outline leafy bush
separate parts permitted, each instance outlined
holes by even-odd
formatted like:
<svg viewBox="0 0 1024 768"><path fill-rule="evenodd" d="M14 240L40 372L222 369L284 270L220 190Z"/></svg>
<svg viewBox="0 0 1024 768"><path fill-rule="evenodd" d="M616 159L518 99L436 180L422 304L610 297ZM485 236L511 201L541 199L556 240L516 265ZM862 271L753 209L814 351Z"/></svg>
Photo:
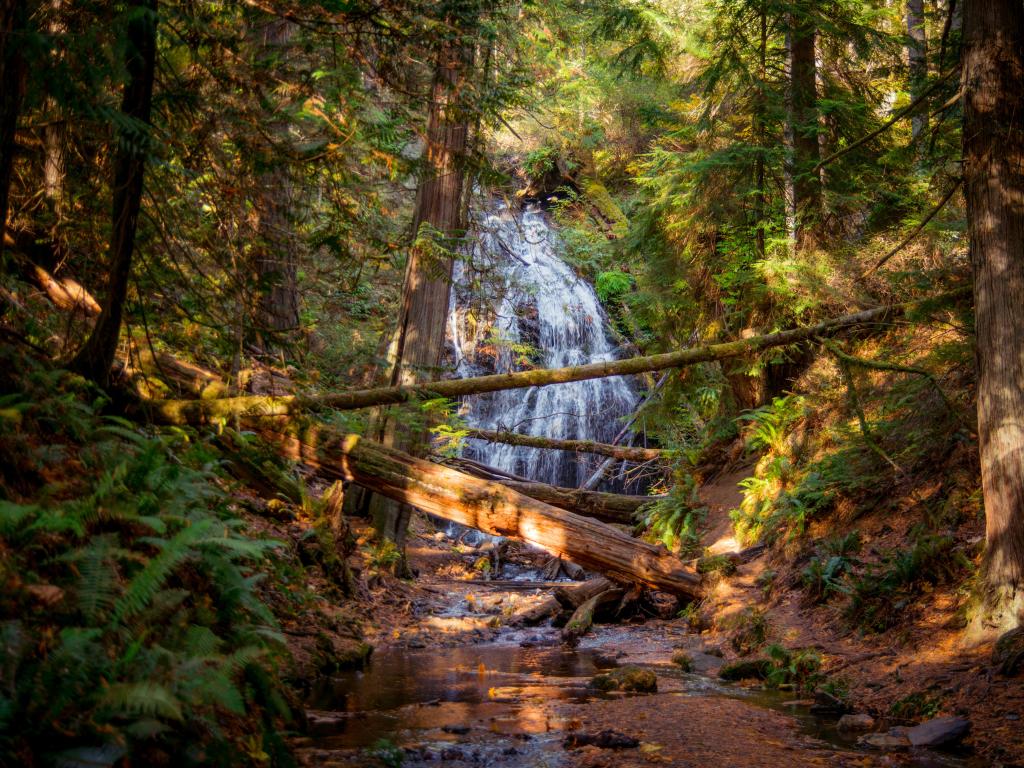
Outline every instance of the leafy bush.
<svg viewBox="0 0 1024 768"><path fill-rule="evenodd" d="M87 402L95 393L67 375L36 372L31 392L6 401L20 418L0 420L0 461L7 463L12 449L34 447L22 458L36 469L36 487L0 483L0 577L7 586L0 605L0 749L22 764L111 765L123 759L139 764L204 764L243 765L287 762L287 753L275 726L289 716L271 661L282 644L271 613L257 595L258 566L277 544L246 537L215 482L210 453L181 434L143 434L126 421L96 415L101 401Z"/></svg>
<svg viewBox="0 0 1024 768"><path fill-rule="evenodd" d="M646 531L645 538L662 544L678 554L694 553L699 550L700 542L699 526L707 514L706 507L700 506L695 483L692 476L686 475L672 489L667 497L643 506L636 513Z"/></svg>
<svg viewBox="0 0 1024 768"><path fill-rule="evenodd" d="M601 272L597 277L595 284L595 289L601 301L605 303L616 300L632 288L632 278L629 274L616 270Z"/></svg>
<svg viewBox="0 0 1024 768"><path fill-rule="evenodd" d="M819 652L809 648L789 650L778 644L772 644L766 649L772 664L765 678L766 685L773 688L791 684L799 691L812 691L823 678L820 671L822 661Z"/></svg>
<svg viewBox="0 0 1024 768"><path fill-rule="evenodd" d="M845 579L856 562L850 556L859 552L862 546L859 531L853 531L847 535L827 540L823 544L824 555L814 557L802 573L802 581L809 600L816 603L823 602L835 594L848 594L850 590Z"/></svg>

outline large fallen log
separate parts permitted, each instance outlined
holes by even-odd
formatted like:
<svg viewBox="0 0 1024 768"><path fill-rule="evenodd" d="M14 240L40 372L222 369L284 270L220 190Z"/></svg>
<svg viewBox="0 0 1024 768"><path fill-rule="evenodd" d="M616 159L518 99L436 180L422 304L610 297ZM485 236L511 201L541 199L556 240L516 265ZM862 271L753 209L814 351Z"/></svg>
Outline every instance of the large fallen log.
<svg viewBox="0 0 1024 768"><path fill-rule="evenodd" d="M866 325L892 321L923 302L909 303L879 307L827 320L817 324L738 340L666 353L555 369L539 369L475 377L428 382L414 386L384 387L312 396L238 397L198 400L174 400L150 401L147 405L151 419L168 424L199 424L242 417L283 416L310 410L348 410L380 405L399 404L423 398L451 398L510 389L549 385L611 376L630 375L740 357L759 351L830 336ZM954 292L945 298L962 293Z"/></svg>
<svg viewBox="0 0 1024 768"><path fill-rule="evenodd" d="M468 432L468 437L488 441L520 446L597 454L621 460L640 462L660 458L664 452L660 449L621 446L587 440L555 439L509 432L474 429Z"/></svg>
<svg viewBox="0 0 1024 768"><path fill-rule="evenodd" d="M438 462L477 477L497 482L533 498L563 509L610 523L631 525L636 522L634 517L637 510L644 505L658 500L661 496L628 495L560 487L527 480L492 467L461 458L452 459L446 458Z"/></svg>
<svg viewBox="0 0 1024 768"><path fill-rule="evenodd" d="M339 476L380 494L413 505L423 511L491 534L523 540L557 557L562 557L618 581L643 584L669 592L690 596L700 595L701 578L662 548L637 540L613 527L536 500L503 485L464 474L453 469L416 458L365 439L314 425L289 434L281 432L278 424L261 429L262 436L273 441L283 453L327 475Z"/></svg>
<svg viewBox="0 0 1024 768"><path fill-rule="evenodd" d="M659 497L618 494L560 487L534 482L526 482L507 480L497 480L503 485L525 495L553 506L608 523L631 525L636 522L634 515L641 506L657 501Z"/></svg>

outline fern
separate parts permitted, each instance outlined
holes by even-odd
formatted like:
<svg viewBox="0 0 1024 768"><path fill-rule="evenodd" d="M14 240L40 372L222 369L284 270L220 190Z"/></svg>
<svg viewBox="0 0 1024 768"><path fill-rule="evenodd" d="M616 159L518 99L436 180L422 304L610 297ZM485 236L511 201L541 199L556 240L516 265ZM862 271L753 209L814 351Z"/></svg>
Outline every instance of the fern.
<svg viewBox="0 0 1024 768"><path fill-rule="evenodd" d="M112 684L102 695L99 702L100 707L118 714L156 716L178 721L184 719L180 701L163 685L148 680L138 682Z"/></svg>

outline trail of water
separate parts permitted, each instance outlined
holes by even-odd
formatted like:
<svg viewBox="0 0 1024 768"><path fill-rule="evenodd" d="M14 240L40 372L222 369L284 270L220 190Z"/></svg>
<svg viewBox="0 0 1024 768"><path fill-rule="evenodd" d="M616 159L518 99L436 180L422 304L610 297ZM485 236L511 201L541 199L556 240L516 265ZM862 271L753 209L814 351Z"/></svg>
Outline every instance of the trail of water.
<svg viewBox="0 0 1024 768"><path fill-rule="evenodd" d="M543 211L534 205L517 212L498 202L476 221L481 235L469 261L456 265L449 323L449 341L459 377L508 372L531 367L561 367L617 359L616 347L609 339L607 320L593 287L560 258L562 245ZM494 393L466 398L461 414L470 426L554 438L611 441L620 429L623 419L636 407L637 395L630 381L622 376ZM465 456L537 481L577 488L593 470L593 461L560 451L520 447L470 440Z"/></svg>

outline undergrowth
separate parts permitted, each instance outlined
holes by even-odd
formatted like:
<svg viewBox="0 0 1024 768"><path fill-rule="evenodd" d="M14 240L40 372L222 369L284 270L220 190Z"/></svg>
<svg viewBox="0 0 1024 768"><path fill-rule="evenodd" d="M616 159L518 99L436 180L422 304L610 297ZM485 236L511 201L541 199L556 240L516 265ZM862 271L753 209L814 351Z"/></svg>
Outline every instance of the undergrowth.
<svg viewBox="0 0 1024 768"><path fill-rule="evenodd" d="M137 765L278 765L290 762L279 731L290 716L275 670L275 659L284 646L273 617L256 592L263 565L271 558L276 542L249 538L216 483L214 452L182 431L145 433L122 419L100 415L105 401L83 381L66 373L36 368L24 373L0 405L0 572L5 587L0 604L0 752L6 765L104 766L130 762Z"/></svg>

